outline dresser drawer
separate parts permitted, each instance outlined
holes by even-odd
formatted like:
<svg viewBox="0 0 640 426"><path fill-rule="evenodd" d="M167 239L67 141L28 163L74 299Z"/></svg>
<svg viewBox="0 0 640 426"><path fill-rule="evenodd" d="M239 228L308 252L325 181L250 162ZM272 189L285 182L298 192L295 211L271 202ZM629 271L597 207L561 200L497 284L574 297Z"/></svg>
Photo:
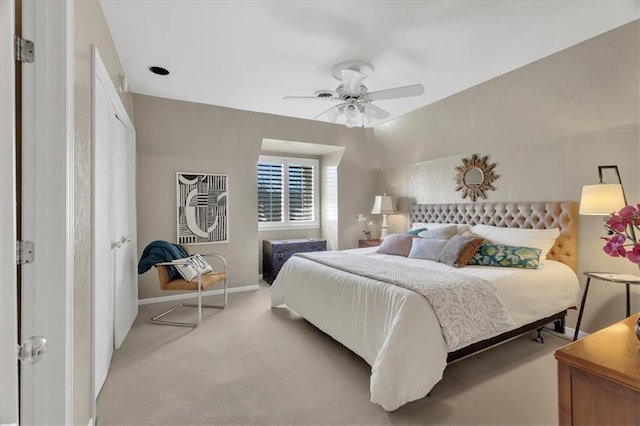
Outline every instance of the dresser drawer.
<svg viewBox="0 0 640 426"><path fill-rule="evenodd" d="M267 283L272 284L283 265L294 253L305 252L326 251L326 240L295 239L293 240L263 240L263 278Z"/></svg>

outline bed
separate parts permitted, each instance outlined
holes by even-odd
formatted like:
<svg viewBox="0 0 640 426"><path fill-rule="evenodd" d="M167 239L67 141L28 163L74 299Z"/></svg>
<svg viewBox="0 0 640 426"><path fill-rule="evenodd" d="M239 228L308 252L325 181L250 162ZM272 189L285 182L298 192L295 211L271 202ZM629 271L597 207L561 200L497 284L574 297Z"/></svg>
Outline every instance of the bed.
<svg viewBox="0 0 640 426"><path fill-rule="evenodd" d="M466 329L458 329L466 340L454 341L450 330L446 333L437 307L421 294L375 278L364 272L360 274L333 267L308 257L294 256L285 263L271 289L272 308L284 304L321 330L363 358L372 368L370 383L371 402L381 405L386 411L392 411L409 402L426 396L441 378L448 362L551 322L562 328L567 309L576 305L580 290L575 272L577 265L577 205L573 202L522 202L514 203L435 204L410 206L410 223L431 223L484 224L507 228L560 229L560 234L539 269L526 269L473 266L455 269L437 262L376 253L376 248L355 249L325 256L344 256L346 262L357 266L362 258L363 271L375 263L383 270L408 271L415 275L436 276L454 271L472 280L479 279L491 282L511 321L497 331L478 327L481 334L469 337ZM488 304L482 316L494 315L493 305ZM465 303L474 306L476 301Z"/></svg>

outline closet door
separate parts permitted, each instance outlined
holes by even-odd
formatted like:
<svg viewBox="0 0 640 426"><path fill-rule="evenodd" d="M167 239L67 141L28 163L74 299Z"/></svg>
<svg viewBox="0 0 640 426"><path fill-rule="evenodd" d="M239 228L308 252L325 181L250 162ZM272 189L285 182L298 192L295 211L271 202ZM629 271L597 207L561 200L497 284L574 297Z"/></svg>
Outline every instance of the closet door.
<svg viewBox="0 0 640 426"><path fill-rule="evenodd" d="M114 113L105 88L99 81L94 86L94 149L93 153L94 181L94 201L93 208L94 222L93 226L94 242L93 268L94 272L93 299L93 314L94 362L95 373L93 378L96 397L101 388L107 375L113 352L114 342L114 260L115 248L113 244L115 237L113 226L113 216L109 193L113 191L111 182L112 170L111 150L112 128L110 117Z"/></svg>
<svg viewBox="0 0 640 426"><path fill-rule="evenodd" d="M94 180L93 195L93 273L93 361L93 402L97 397L108 372L114 348L119 348L138 313L135 187L135 130L95 46L93 52L94 65L93 82L93 140L94 144L93 159Z"/></svg>
<svg viewBox="0 0 640 426"><path fill-rule="evenodd" d="M122 122L117 115L113 113L111 122L113 149L114 156L112 166L113 187L111 205L113 214L115 238L120 245L115 251L114 310L114 343L116 350L120 347L138 313L137 260L135 214L135 141L133 134Z"/></svg>

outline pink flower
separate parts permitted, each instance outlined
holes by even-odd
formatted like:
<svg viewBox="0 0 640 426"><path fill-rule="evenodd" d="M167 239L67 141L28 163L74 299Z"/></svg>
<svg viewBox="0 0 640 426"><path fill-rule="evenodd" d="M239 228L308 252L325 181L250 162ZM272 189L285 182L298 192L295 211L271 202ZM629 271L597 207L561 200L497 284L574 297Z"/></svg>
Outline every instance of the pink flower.
<svg viewBox="0 0 640 426"><path fill-rule="evenodd" d="M617 234L610 238L604 238L607 242L603 248L603 249L609 256L616 257L626 257L627 252L624 247L624 243L626 239L624 235Z"/></svg>
<svg viewBox="0 0 640 426"><path fill-rule="evenodd" d="M607 241L603 249L609 256L616 257L625 257L634 264L640 265L640 203L636 206L624 206L619 212L611 214L607 220L605 226L611 237L601 237Z"/></svg>
<svg viewBox="0 0 640 426"><path fill-rule="evenodd" d="M638 213L638 210L633 206L625 206L625 207L621 209L618 213L619 216L624 217L628 217L633 216L633 215Z"/></svg>
<svg viewBox="0 0 640 426"><path fill-rule="evenodd" d="M630 262L640 265L640 244L638 244L633 247L633 249L626 252L626 256Z"/></svg>
<svg viewBox="0 0 640 426"><path fill-rule="evenodd" d="M612 214L608 220L607 219L606 225L614 231L620 233L624 233L627 226L632 223L631 219L628 217L623 217L616 214Z"/></svg>

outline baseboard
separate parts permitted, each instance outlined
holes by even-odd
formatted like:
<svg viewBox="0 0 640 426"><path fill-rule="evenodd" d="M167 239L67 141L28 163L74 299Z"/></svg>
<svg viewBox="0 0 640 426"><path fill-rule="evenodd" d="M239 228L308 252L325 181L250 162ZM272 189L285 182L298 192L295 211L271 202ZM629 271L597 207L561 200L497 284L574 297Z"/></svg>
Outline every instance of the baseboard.
<svg viewBox="0 0 640 426"><path fill-rule="evenodd" d="M195 292L189 292L191 293L186 293L167 296L163 296L143 299L138 299L138 305L142 305L158 303L171 301L175 301L194 298ZM227 289L227 293L235 293L258 290L259 288L259 284L245 286L233 287ZM222 289L217 289L215 290L203 291L202 294L203 297L219 295L223 294L224 290Z"/></svg>
<svg viewBox="0 0 640 426"><path fill-rule="evenodd" d="M575 329L567 327L565 327L565 332L564 334L569 337L572 341L575 332ZM582 331L581 330L578 334L578 338L583 338L589 335L590 334Z"/></svg>
<svg viewBox="0 0 640 426"><path fill-rule="evenodd" d="M573 340L574 332L575 334L575 329L571 328L565 326L565 330L563 334L557 333L556 335L560 336L568 340ZM582 338L587 336L590 334L582 331L580 331L578 335L578 338ZM548 324L544 327L546 328L553 331L554 329L553 323Z"/></svg>
<svg viewBox="0 0 640 426"><path fill-rule="evenodd" d="M92 418L90 418L88 424L88 426L94 426L94 419Z"/></svg>

